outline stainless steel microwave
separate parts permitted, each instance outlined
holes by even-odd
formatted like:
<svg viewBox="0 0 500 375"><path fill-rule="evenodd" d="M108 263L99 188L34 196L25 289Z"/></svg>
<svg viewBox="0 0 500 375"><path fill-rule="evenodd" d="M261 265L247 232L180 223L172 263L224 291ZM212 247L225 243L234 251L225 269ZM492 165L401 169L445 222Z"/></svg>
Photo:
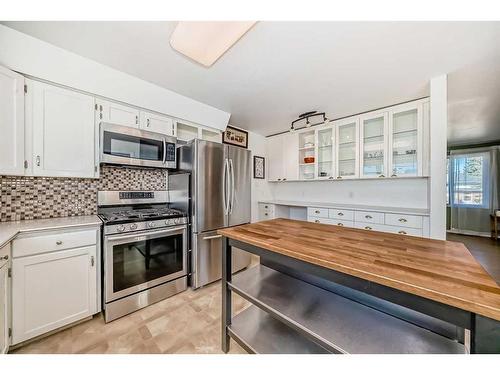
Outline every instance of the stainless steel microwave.
<svg viewBox="0 0 500 375"><path fill-rule="evenodd" d="M114 124L101 122L100 127L100 162L105 164L126 165L161 168L176 169L176 137L169 136L162 134Z"/></svg>

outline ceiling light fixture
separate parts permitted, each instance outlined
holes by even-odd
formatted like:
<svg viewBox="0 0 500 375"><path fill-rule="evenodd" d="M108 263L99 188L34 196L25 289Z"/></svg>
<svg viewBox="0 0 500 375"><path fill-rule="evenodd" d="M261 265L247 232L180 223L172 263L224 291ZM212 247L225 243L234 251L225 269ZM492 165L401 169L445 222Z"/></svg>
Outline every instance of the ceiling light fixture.
<svg viewBox="0 0 500 375"><path fill-rule="evenodd" d="M256 21L214 21L210 22L206 21L179 21L171 36L170 43L171 47L175 50L206 67L210 67L256 23Z"/></svg>
<svg viewBox="0 0 500 375"><path fill-rule="evenodd" d="M311 112L307 112L300 115L299 116L296 120L292 121L291 125L290 132L292 132L296 130L294 126L297 122L303 121L305 118L305 127L309 128L313 125L325 124L328 120L326 116L325 112L318 113L317 111L309 111ZM321 116L323 117L323 121L322 123L318 123L312 124L309 119L312 117L316 117L317 116Z"/></svg>

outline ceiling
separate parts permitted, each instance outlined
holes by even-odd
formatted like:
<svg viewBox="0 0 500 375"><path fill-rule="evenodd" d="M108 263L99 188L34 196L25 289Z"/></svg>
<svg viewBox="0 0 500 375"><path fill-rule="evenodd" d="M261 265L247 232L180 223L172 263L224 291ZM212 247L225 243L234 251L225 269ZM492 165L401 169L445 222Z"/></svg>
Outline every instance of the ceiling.
<svg viewBox="0 0 500 375"><path fill-rule="evenodd" d="M291 123L300 113L312 110L325 111L330 119L341 117L429 95L429 78L449 72L449 143L454 144L489 141L500 137L500 22L260 22L210 68L206 68L187 59L170 48L169 39L176 22L1 22L8 26L73 52L231 113L230 123L265 135L287 130Z"/></svg>

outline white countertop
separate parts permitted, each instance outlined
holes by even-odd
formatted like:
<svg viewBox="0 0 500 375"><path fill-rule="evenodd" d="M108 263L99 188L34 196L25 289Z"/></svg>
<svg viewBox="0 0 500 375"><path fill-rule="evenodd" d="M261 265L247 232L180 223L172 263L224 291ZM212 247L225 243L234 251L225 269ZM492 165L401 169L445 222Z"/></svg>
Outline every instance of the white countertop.
<svg viewBox="0 0 500 375"><path fill-rule="evenodd" d="M12 240L20 233L44 230L51 230L71 227L75 227L97 225L101 225L102 222L97 215L90 215L86 216L79 216L55 218L14 221L0 223L0 248Z"/></svg>
<svg viewBox="0 0 500 375"><path fill-rule="evenodd" d="M330 208L345 209L349 209L367 211L379 211L388 213L407 214L425 216L429 216L429 210L420 208L393 207L383 206L376 206L353 204L332 203L316 202L297 201L277 200L262 200L258 203L264 203L287 206L308 207Z"/></svg>

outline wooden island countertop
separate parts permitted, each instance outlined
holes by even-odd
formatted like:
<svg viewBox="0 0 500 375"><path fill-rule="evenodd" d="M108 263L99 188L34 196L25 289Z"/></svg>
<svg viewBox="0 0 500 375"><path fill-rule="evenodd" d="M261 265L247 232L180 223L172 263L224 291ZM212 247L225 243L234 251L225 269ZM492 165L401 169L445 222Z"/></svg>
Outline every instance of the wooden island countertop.
<svg viewBox="0 0 500 375"><path fill-rule="evenodd" d="M363 279L488 317L500 321L500 287L476 260L462 243L453 242L393 234L285 219L275 219L218 230L219 234L231 239L250 244L263 249Z"/></svg>

